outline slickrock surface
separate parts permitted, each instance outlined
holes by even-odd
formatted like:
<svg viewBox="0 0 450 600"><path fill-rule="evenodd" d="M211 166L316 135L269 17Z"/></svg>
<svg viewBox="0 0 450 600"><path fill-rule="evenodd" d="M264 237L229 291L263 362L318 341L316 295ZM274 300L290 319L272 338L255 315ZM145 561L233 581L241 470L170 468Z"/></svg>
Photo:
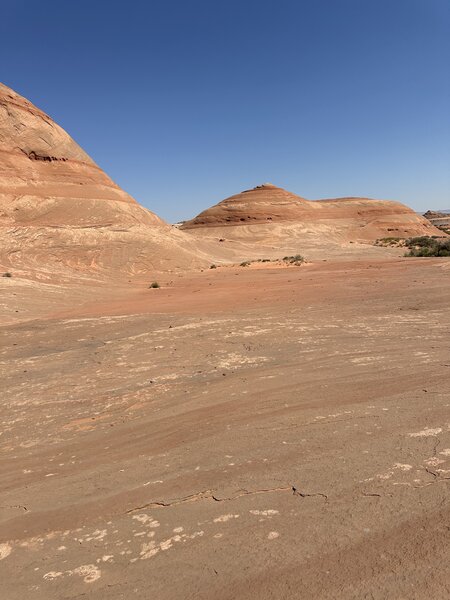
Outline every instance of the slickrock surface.
<svg viewBox="0 0 450 600"><path fill-rule="evenodd" d="M421 235L443 235L431 223L406 206L398 202L360 198L344 198L314 201L310 201L270 184L264 184L226 199L201 213L193 219L183 224L181 229L189 232L197 239L222 239L242 250L248 245L248 252L252 249L273 255L272 249L288 252L307 252L313 257L327 251L341 255L348 253L356 254L350 244L369 244L382 237L409 237Z"/></svg>
<svg viewBox="0 0 450 600"><path fill-rule="evenodd" d="M110 179L74 141L67 133L38 108L6 86L0 85L0 269L47 279L64 276L120 276L152 270L192 266L201 262L192 239L186 241L181 233L141 206Z"/></svg>
<svg viewBox="0 0 450 600"><path fill-rule="evenodd" d="M449 598L450 370L448 340L450 317L450 263L448 259L385 258L381 260L322 262L287 268L222 268L161 280L162 289L148 290L146 281L130 286L101 286L88 298L85 286L71 288L71 307L63 288L46 285L38 292L17 278L0 278L11 320L0 328L2 399L0 406L0 575L2 600L129 600L290 599L347 600L423 600ZM39 298L43 292L65 294L65 308Z"/></svg>

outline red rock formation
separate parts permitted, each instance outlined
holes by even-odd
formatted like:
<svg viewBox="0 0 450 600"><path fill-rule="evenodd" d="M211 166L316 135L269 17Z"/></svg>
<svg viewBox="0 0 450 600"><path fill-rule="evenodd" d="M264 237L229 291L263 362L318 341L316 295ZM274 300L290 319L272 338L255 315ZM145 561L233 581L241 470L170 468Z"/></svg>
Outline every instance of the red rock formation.
<svg viewBox="0 0 450 600"><path fill-rule="evenodd" d="M248 225L267 225L273 223L287 223L318 227L317 234L320 235L320 225L328 234L341 236L350 241L372 241L381 237L407 237L419 235L431 235L436 233L435 228L425 219L417 215L413 210L398 202L360 198L344 198L315 201L310 201L270 184L264 184L226 199L201 213L196 217L183 225L181 229L192 229L210 227L224 227Z"/></svg>
<svg viewBox="0 0 450 600"><path fill-rule="evenodd" d="M441 211L434 211L428 210L423 216L433 225L443 231L447 231L450 227L450 213Z"/></svg>
<svg viewBox="0 0 450 600"><path fill-rule="evenodd" d="M190 229L195 227L263 223L274 221L296 220L310 212L309 202L301 197L268 183L266 183L228 198L201 213L193 219L183 224L182 229Z"/></svg>
<svg viewBox="0 0 450 600"><path fill-rule="evenodd" d="M188 265L198 261L195 252L184 249L184 236L151 212L141 206L110 179L68 134L47 115L9 88L0 84L0 263L4 270L17 270L43 277L57 273L100 274L145 272L149 269L169 268Z"/></svg>

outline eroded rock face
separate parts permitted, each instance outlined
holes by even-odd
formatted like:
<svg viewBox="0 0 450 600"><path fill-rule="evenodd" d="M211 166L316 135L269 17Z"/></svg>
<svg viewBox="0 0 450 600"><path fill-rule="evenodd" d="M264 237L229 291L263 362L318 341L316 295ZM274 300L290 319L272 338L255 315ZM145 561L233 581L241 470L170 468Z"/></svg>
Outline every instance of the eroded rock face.
<svg viewBox="0 0 450 600"><path fill-rule="evenodd" d="M436 227L440 229L445 231L450 228L450 212L440 211L436 211L428 210L423 216L429 221Z"/></svg>
<svg viewBox="0 0 450 600"><path fill-rule="evenodd" d="M66 132L47 115L9 88L0 84L0 265L5 270L14 269L44 278L59 273L86 275L137 273L153 269L184 267L199 260L194 249L188 249L182 233L175 230L150 211L141 206L110 179Z"/></svg>
<svg viewBox="0 0 450 600"><path fill-rule="evenodd" d="M264 184L226 199L201 213L196 217L183 225L181 229L192 229L210 227L223 227L251 225L264 225L288 223L303 226L313 227L319 237L323 228L323 234L339 236L349 241L371 241L381 237L407 237L419 235L433 235L437 230L428 222L402 203L364 198L344 198L314 201L310 201L271 184Z"/></svg>

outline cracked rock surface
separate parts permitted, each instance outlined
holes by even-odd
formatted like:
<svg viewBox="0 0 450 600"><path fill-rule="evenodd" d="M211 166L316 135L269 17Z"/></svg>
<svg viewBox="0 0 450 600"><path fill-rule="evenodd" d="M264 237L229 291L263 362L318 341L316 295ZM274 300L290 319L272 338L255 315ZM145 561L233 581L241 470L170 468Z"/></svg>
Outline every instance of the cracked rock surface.
<svg viewBox="0 0 450 600"><path fill-rule="evenodd" d="M109 599L337 599L442 599L450 597L449 555L450 517L450 266L447 259L369 259L356 262L319 262L288 269L220 269L161 279L161 289L149 291L147 278L124 286L86 286L35 287L20 278L0 278L0 301L7 319L1 327L0 478L0 575L2 600Z"/></svg>

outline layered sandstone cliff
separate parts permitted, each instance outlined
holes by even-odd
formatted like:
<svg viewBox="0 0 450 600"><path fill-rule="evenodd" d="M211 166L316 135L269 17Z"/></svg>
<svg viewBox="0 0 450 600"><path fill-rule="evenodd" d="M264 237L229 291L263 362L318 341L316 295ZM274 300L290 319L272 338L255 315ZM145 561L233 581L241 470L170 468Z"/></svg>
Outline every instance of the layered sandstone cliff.
<svg viewBox="0 0 450 600"><path fill-rule="evenodd" d="M43 278L60 274L90 276L144 272L148 270L184 267L198 263L199 259L193 244L186 243L183 234L167 224L154 214L141 206L110 179L66 132L41 110L6 86L0 84L0 263L2 270L28 273Z"/></svg>

